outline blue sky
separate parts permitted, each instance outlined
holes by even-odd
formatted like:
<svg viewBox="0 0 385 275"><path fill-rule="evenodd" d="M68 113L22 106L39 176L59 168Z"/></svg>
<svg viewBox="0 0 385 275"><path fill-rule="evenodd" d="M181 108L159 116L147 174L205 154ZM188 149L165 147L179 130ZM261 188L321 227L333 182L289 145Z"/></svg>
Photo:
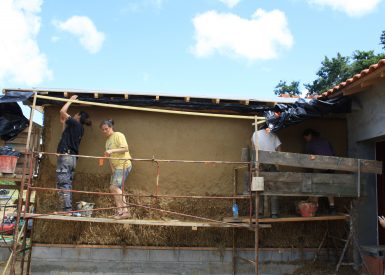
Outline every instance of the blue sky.
<svg viewBox="0 0 385 275"><path fill-rule="evenodd" d="M120 91L139 93L255 99L272 98L274 88L280 80L308 83L315 79L315 75L324 56L334 57L339 52L348 56L355 50L374 50L378 53L382 51L378 41L384 26L385 3L380 0L293 0L278 1L264 0L118 0L111 1L95 0L0 0L0 34L4 42L0 44L0 87L33 87Z"/></svg>

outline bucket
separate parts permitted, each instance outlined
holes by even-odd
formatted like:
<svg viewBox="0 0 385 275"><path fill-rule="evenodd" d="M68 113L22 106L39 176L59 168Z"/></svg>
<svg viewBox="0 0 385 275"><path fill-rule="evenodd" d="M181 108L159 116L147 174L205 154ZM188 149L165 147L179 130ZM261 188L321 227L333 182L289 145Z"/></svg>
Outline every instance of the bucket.
<svg viewBox="0 0 385 275"><path fill-rule="evenodd" d="M317 204L313 202L303 201L302 201L298 203L298 208L299 212L302 217L314 217L316 212L318 208Z"/></svg>
<svg viewBox="0 0 385 275"><path fill-rule="evenodd" d="M13 174L15 171L18 158L19 157L14 156L2 155L0 155L0 173L9 173Z"/></svg>

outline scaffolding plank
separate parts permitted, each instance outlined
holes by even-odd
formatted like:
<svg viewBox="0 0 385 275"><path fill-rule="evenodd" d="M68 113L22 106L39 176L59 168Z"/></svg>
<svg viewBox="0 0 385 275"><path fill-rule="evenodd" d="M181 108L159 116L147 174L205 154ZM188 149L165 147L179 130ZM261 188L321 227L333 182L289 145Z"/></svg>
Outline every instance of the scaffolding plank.
<svg viewBox="0 0 385 275"><path fill-rule="evenodd" d="M4 174L0 173L0 180L3 181L7 181L20 182L22 179L22 175L20 174Z"/></svg>
<svg viewBox="0 0 385 275"><path fill-rule="evenodd" d="M264 195L271 195L294 196L328 196L349 197L353 197L357 196L357 180L355 174L314 173L306 173L284 172L260 172L260 174L264 179L265 184L264 187Z"/></svg>
<svg viewBox="0 0 385 275"><path fill-rule="evenodd" d="M327 170L328 169L340 171L358 172L358 160L360 163L360 172L365 173L371 173L382 174L382 162L379 161L349 158L338 157L330 156L312 155L295 153L283 152L263 151L259 150L259 161L262 163L279 165L297 167L304 168L323 169Z"/></svg>
<svg viewBox="0 0 385 275"><path fill-rule="evenodd" d="M260 223L268 223L293 222L300 222L321 221L330 221L343 220L347 220L349 219L349 215L345 214L340 214L336 215L320 216L311 217L307 217L295 216L290 217L268 218L259 218L258 221ZM238 218L228 217L223 219L224 222L231 223L248 223L250 219L249 217L240 217ZM255 218L253 218L251 222L255 222Z"/></svg>
<svg viewBox="0 0 385 275"><path fill-rule="evenodd" d="M110 218L81 217L66 216L58 215L52 215L30 214L26 214L25 218L30 218L48 220L71 221L88 222L121 224L138 225L168 226L185 227L214 227L218 228L225 227L229 228L238 227L242 227L249 228L249 224L247 222L243 224L241 223L237 225L228 224L211 222L195 222L191 221L169 220L152 220L130 219L126 219L118 220ZM264 224L259 227L263 228L269 228L272 226Z"/></svg>

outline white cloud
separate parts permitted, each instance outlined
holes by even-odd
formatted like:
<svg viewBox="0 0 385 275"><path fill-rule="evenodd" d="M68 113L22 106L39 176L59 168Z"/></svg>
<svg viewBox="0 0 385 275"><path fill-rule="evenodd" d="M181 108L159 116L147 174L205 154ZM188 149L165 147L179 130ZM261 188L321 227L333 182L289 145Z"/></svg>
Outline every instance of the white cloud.
<svg viewBox="0 0 385 275"><path fill-rule="evenodd" d="M97 30L94 24L91 19L85 16L73 16L65 21L60 22L55 20L54 25L62 31L66 31L74 35L79 38L80 43L88 52L92 53L96 53L100 51L102 47L105 37L104 33Z"/></svg>
<svg viewBox="0 0 385 275"><path fill-rule="evenodd" d="M52 78L52 72L48 69L47 59L45 55L41 53L37 42L37 36L40 30L41 23L41 19L38 15L41 10L42 0L0 0L0 35L1 39L0 46L0 83L7 81L17 84L34 85L41 83L43 80Z"/></svg>
<svg viewBox="0 0 385 275"><path fill-rule="evenodd" d="M232 8L236 6L241 0L218 0L230 8Z"/></svg>
<svg viewBox="0 0 385 275"><path fill-rule="evenodd" d="M308 3L321 6L329 7L333 9L334 10L343 12L353 17L356 16L362 16L371 12L376 9L377 5L379 4L381 0L306 0L308 1Z"/></svg>
<svg viewBox="0 0 385 275"><path fill-rule="evenodd" d="M213 54L215 51L221 54L231 56L239 56L251 60L264 60L276 58L280 49L288 49L292 47L293 43L293 38L288 26L285 14L278 10L267 12L261 9L256 10L251 19L244 19L232 13L219 13L215 11L209 11L198 15L193 18L193 22L195 29L195 35L196 43L191 50L197 57L204 57Z"/></svg>

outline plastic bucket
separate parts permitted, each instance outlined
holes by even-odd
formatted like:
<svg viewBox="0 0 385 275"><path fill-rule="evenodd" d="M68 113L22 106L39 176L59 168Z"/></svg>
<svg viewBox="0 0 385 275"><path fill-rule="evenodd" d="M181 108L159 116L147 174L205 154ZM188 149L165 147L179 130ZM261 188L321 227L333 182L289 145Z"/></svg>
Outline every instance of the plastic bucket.
<svg viewBox="0 0 385 275"><path fill-rule="evenodd" d="M14 173L15 171L18 158L19 157L14 156L0 155L0 173Z"/></svg>

